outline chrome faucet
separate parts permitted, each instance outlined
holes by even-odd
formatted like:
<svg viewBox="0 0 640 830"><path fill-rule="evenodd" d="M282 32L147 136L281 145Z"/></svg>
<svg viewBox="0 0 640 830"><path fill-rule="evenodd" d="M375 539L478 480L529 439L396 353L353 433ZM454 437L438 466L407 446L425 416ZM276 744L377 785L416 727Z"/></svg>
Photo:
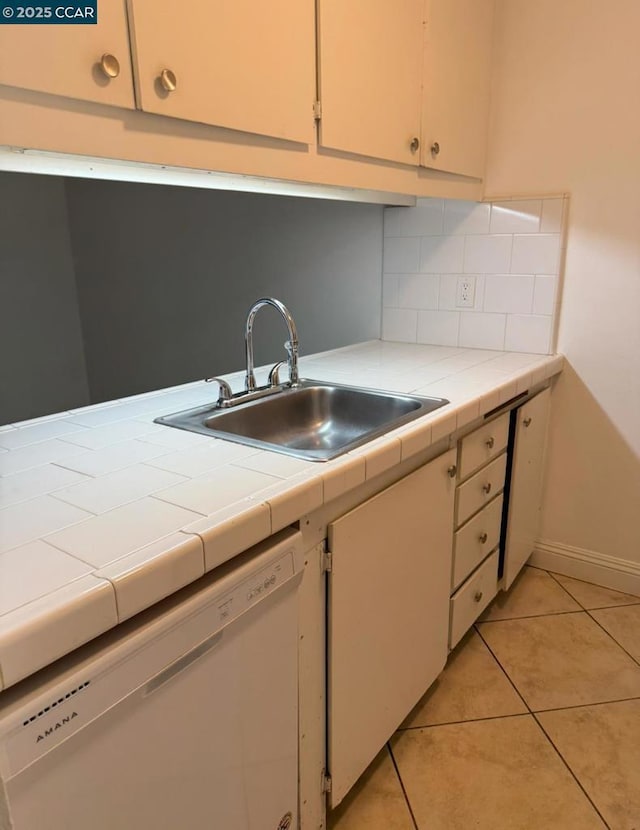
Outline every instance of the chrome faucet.
<svg viewBox="0 0 640 830"><path fill-rule="evenodd" d="M254 370L253 337L253 325L258 311L265 306L272 306L282 315L287 327L289 338L284 344L288 354L288 365L290 386L295 387L299 385L298 361L298 339L296 326L291 314L284 304L275 298L262 298L255 302L249 311L246 323L245 334L246 369L245 386L246 392L250 393L256 391L256 382ZM273 367L269 376L270 385L277 386L279 382L278 377L279 363Z"/></svg>

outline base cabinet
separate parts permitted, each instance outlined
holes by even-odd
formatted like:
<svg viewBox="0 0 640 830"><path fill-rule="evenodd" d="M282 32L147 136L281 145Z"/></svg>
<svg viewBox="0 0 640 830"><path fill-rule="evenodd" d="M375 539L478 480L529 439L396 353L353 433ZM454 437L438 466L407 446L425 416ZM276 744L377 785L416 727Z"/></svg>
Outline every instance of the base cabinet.
<svg viewBox="0 0 640 830"><path fill-rule="evenodd" d="M445 666L447 651L453 513L455 481L449 472L455 463L456 451L450 450L330 524L327 534L331 559L328 588L328 771L331 777L330 807L336 806Z"/></svg>

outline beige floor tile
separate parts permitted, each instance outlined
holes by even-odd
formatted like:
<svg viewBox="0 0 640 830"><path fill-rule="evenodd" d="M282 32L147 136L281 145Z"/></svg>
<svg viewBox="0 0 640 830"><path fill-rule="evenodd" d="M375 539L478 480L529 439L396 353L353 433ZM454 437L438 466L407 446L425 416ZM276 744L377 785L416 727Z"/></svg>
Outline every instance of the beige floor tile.
<svg viewBox="0 0 640 830"><path fill-rule="evenodd" d="M414 830L413 822L395 769L386 745L340 805L328 815L328 830Z"/></svg>
<svg viewBox="0 0 640 830"><path fill-rule="evenodd" d="M542 725L612 830L637 830L640 826L640 700L634 700L545 713L538 716Z"/></svg>
<svg viewBox="0 0 640 830"><path fill-rule="evenodd" d="M392 739L392 750L419 830L566 830L601 830L605 826L531 715L512 717L410 730L399 733Z"/></svg>
<svg viewBox="0 0 640 830"><path fill-rule="evenodd" d="M481 617L481 620L499 620L575 611L581 610L581 606L576 603L558 583L545 571L530 567L525 567L508 592L501 592Z"/></svg>
<svg viewBox="0 0 640 830"><path fill-rule="evenodd" d="M640 668L600 627L586 612L552 616L484 623L479 626L480 633L526 702L533 711L613 701L640 696Z"/></svg>
<svg viewBox="0 0 640 830"><path fill-rule="evenodd" d="M629 605L590 611L591 614L627 652L640 662L640 605Z"/></svg>
<svg viewBox="0 0 640 830"><path fill-rule="evenodd" d="M445 670L407 718L401 728L417 727L517 714L528 712L526 707L478 634L473 629L464 638L449 657Z"/></svg>
<svg viewBox="0 0 640 830"><path fill-rule="evenodd" d="M585 609L593 609L633 604L640 604L640 597L635 596L610 589L562 575L553 573L552 575Z"/></svg>

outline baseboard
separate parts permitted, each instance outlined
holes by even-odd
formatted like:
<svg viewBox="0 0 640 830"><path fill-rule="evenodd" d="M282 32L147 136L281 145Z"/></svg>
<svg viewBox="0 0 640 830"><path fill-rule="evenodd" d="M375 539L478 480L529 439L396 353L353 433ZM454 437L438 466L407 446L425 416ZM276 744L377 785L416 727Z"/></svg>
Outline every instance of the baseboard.
<svg viewBox="0 0 640 830"><path fill-rule="evenodd" d="M616 558L601 553L546 540L539 540L529 561L531 565L608 588L640 597L640 563Z"/></svg>

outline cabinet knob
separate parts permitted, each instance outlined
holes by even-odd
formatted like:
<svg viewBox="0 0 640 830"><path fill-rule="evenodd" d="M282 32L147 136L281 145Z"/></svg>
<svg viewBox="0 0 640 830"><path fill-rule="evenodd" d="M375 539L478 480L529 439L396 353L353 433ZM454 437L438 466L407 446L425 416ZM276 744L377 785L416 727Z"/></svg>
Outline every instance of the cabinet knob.
<svg viewBox="0 0 640 830"><path fill-rule="evenodd" d="M479 535L478 539L481 544L485 544L487 542L488 538L488 533L484 532Z"/></svg>
<svg viewBox="0 0 640 830"><path fill-rule="evenodd" d="M177 79L175 74L172 70L168 69L163 69L160 74L159 78L161 86L168 92L176 91L177 86Z"/></svg>
<svg viewBox="0 0 640 830"><path fill-rule="evenodd" d="M529 426L532 422L532 418L530 417L528 417L523 420L523 424L525 428L529 427Z"/></svg>
<svg viewBox="0 0 640 830"><path fill-rule="evenodd" d="M481 591L476 591L474 595L474 600L475 602L479 602L481 601L483 596L483 592Z"/></svg>
<svg viewBox="0 0 640 830"><path fill-rule="evenodd" d="M482 489L487 496L491 491L492 487L492 486L490 482L488 482L483 485Z"/></svg>
<svg viewBox="0 0 640 830"><path fill-rule="evenodd" d="M438 142L436 140L431 146L430 150L432 155L435 157L439 154L440 150L440 146Z"/></svg>
<svg viewBox="0 0 640 830"><path fill-rule="evenodd" d="M453 478L456 476L457 470L457 466L455 465L451 465L447 470L449 477Z"/></svg>
<svg viewBox="0 0 640 830"><path fill-rule="evenodd" d="M488 449L492 449L494 447L495 441L493 437L489 437L485 442L486 445Z"/></svg>
<svg viewBox="0 0 640 830"><path fill-rule="evenodd" d="M102 56L99 63L100 68L105 76L110 79L116 78L120 73L120 65L118 59L113 55L105 52Z"/></svg>
<svg viewBox="0 0 640 830"><path fill-rule="evenodd" d="M410 143L410 148L411 152L415 154L419 149L420 145L420 142L418 137L413 137Z"/></svg>

